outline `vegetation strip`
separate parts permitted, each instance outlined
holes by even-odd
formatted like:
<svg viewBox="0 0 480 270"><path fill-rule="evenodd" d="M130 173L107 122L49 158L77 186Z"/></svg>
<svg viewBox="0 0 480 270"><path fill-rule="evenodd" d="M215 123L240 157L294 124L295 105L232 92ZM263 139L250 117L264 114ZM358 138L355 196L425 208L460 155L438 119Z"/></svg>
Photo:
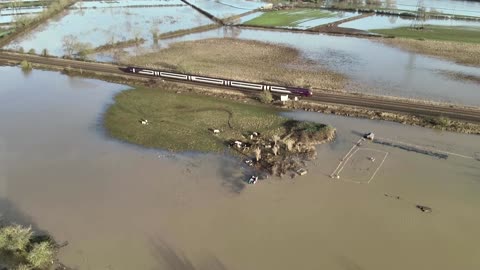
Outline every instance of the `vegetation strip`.
<svg viewBox="0 0 480 270"><path fill-rule="evenodd" d="M302 106L294 108L300 108L328 113L332 113L330 107L335 106L334 112L340 112L344 108L349 108L340 115L364 117L394 121L422 126L433 127L430 122L426 122L420 119L436 117L440 115L446 116L457 120L451 120L451 125L448 126L446 130L459 132L480 134L480 125L476 124L463 122L464 121L470 121L480 123L480 117L479 110L475 108L460 108L446 105L428 104L423 104L416 102L398 101L394 99L388 99L376 97L366 97L354 95L349 95L327 91L316 102L313 100L301 102ZM0 52L0 60L4 60L18 64L20 62L25 59L39 67L46 69L62 70L68 68L73 74L127 84L135 81L149 84L159 82L136 76L129 76L120 70L118 66L109 64L70 60L50 57L43 57L24 54L20 54L4 53ZM228 97L233 94L238 96L239 91L226 91L222 89L219 95ZM356 106L361 106L366 109L359 109L345 105ZM381 112L387 110L401 113L401 114ZM419 113L427 117L417 117L413 115ZM210 89L204 93L211 93L216 90ZM331 105L325 106L325 102L338 105ZM314 92L314 98L321 93Z"/></svg>
<svg viewBox="0 0 480 270"><path fill-rule="evenodd" d="M372 32L384 35L391 36L406 38L431 40L446 41L473 43L477 44L480 43L480 28L469 27L453 26L442 26L426 25L419 29L414 28L410 27L404 27L389 29L379 29L369 30Z"/></svg>
<svg viewBox="0 0 480 270"><path fill-rule="evenodd" d="M184 29L173 31L163 33L159 35L158 36L159 39L166 39L170 38L177 37L189 34L202 32L214 29L219 28L222 26L218 24L207 24L209 25L205 25L192 28L188 29Z"/></svg>
<svg viewBox="0 0 480 270"><path fill-rule="evenodd" d="M98 52L107 51L116 48L123 48L130 47L130 46L143 44L146 40L142 38L138 39L131 39L129 40L116 42L103 45L97 47L92 50L92 54L94 52Z"/></svg>

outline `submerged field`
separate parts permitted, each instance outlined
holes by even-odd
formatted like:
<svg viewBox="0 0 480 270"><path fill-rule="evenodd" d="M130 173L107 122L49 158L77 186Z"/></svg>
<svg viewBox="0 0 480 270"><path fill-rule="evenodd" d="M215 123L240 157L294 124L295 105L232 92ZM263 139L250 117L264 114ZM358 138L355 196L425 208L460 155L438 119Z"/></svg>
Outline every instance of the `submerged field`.
<svg viewBox="0 0 480 270"><path fill-rule="evenodd" d="M277 27L308 28L336 21L342 18L354 16L354 13L344 12L334 12L318 9L290 9L288 10L282 10L266 12L259 16L245 22L243 24L247 25L262 26Z"/></svg>
<svg viewBox="0 0 480 270"><path fill-rule="evenodd" d="M179 71L189 73L222 77L250 81L266 82L296 86L320 86L324 89L338 90L343 88L346 78L340 74L327 70L323 67L304 58L298 50L290 47L263 42L248 40L242 40L226 38L222 39L209 39L174 43L167 48L156 52L133 57L128 57L123 60L124 64L141 65L147 65L163 69L173 67Z"/></svg>
<svg viewBox="0 0 480 270"><path fill-rule="evenodd" d="M371 30L371 32L398 37L416 39L434 40L443 41L463 42L468 43L480 43L480 28L470 27L446 26L439 26L427 25L422 29L416 29L409 27L403 27L391 29L379 29Z"/></svg>
<svg viewBox="0 0 480 270"><path fill-rule="evenodd" d="M119 93L115 98L115 103L107 111L105 117L105 125L111 136L125 141L144 146L179 151L220 151L225 148L225 141L231 139L240 139L242 135L256 131L266 135L281 134L284 130L283 124L288 120L277 115L279 111L273 108L224 100L219 100L215 98L183 92L179 94L161 89L138 88ZM142 125L139 119L145 119L149 120L149 125ZM212 129L220 129L219 135L213 135Z"/></svg>
<svg viewBox="0 0 480 270"><path fill-rule="evenodd" d="M480 46L477 44L447 41L429 40L418 40L406 38L396 38L394 39L386 39L382 40L383 43L398 47L408 51L437 57L453 61L462 64L476 66L480 66Z"/></svg>

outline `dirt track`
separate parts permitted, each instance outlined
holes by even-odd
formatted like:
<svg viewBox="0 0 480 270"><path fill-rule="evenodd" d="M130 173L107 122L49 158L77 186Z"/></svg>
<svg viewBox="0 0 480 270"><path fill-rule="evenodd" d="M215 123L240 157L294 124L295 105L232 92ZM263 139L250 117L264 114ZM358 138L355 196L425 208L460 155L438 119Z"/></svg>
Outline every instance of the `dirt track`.
<svg viewBox="0 0 480 270"><path fill-rule="evenodd" d="M314 96L310 98L312 100L327 103L339 104L356 106L383 111L404 113L422 116L430 116L435 117L442 116L457 120L475 123L480 123L480 110L476 109L460 108L446 106L423 104L405 101L391 100L380 98L350 95L346 94L329 92L315 91ZM120 66L109 64L62 59L58 58L44 57L32 55L0 52L0 63L5 62L11 62L18 63L24 59L34 64L40 64L50 66L63 68L68 67L85 71L104 73L108 75L118 75L127 76L133 79L138 75L128 75L122 71Z"/></svg>

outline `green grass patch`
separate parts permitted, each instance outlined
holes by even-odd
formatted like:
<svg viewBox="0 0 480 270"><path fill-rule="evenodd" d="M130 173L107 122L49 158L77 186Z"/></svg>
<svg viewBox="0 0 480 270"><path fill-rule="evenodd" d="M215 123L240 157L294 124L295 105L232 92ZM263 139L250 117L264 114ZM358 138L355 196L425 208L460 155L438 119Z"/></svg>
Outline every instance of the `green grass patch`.
<svg viewBox="0 0 480 270"><path fill-rule="evenodd" d="M434 26L430 25L426 25L423 29L416 29L408 27L403 27L391 29L378 29L370 30L370 32L398 37L416 39L436 40L443 41L465 42L468 43L480 43L480 28L470 27Z"/></svg>
<svg viewBox="0 0 480 270"><path fill-rule="evenodd" d="M14 29L5 29L7 30L0 29L0 38L4 38L3 37L8 35L14 31Z"/></svg>
<svg viewBox="0 0 480 270"><path fill-rule="evenodd" d="M284 26L293 27L297 26L301 23L306 21L318 19L323 18L333 17L336 15L331 12L323 10L315 9L291 9L287 10L272 11L264 13L260 16L248 21L243 24L247 25L268 26Z"/></svg>
<svg viewBox="0 0 480 270"><path fill-rule="evenodd" d="M288 119L277 115L279 110L267 106L243 103L183 92L178 94L172 91L161 89L137 88L119 93L115 98L115 102L107 111L104 118L105 127L110 135L121 140L147 147L167 149L174 151L186 151L219 152L225 148L225 142L234 139L241 139L243 135L256 131L266 136L283 134L286 130L284 125ZM149 121L148 126L140 123L141 118ZM214 135L211 129L219 129L221 133Z"/></svg>

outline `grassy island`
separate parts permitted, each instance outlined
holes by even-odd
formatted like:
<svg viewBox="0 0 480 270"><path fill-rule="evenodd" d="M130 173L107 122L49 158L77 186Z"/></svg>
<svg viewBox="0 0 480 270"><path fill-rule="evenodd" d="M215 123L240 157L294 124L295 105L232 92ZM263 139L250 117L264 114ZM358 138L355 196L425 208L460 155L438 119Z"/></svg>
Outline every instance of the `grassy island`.
<svg viewBox="0 0 480 270"><path fill-rule="evenodd" d="M121 140L146 147L166 149L176 151L220 152L230 148L232 153L249 158L253 161L251 165L272 171L273 166L278 174L291 170L299 169L302 160L315 158L315 145L333 139L334 129L328 126L314 123L293 121L278 115L280 110L274 107L258 104L251 104L190 93L186 91L178 92L178 87L174 89L155 89L142 87L121 92L115 98L115 102L107 111L104 118L106 129L110 135Z"/></svg>

